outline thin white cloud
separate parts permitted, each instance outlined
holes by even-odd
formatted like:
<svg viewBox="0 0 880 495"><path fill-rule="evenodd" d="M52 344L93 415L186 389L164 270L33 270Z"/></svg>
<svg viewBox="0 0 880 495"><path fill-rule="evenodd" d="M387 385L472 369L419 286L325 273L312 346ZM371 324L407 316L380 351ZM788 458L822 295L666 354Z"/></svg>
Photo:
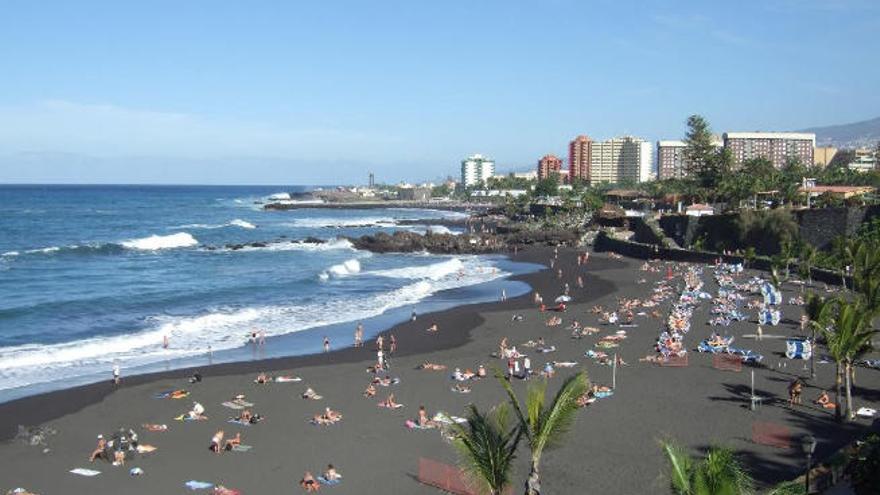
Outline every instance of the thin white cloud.
<svg viewBox="0 0 880 495"><path fill-rule="evenodd" d="M662 14L655 14L652 18L655 23L666 30L671 31L697 33L704 34L722 43L741 47L758 45L755 41L747 37L723 28L710 17L696 13L680 14L664 13Z"/></svg>

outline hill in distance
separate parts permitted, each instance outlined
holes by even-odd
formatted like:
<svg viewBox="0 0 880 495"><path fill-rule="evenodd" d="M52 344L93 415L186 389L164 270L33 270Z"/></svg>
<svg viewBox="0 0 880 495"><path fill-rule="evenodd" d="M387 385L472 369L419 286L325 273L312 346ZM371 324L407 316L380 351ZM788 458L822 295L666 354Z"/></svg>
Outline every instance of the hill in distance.
<svg viewBox="0 0 880 495"><path fill-rule="evenodd" d="M874 147L880 139L880 117L872 119L853 123L820 127L816 127L805 129L801 132L811 132L816 134L816 142L817 146L832 146L840 148Z"/></svg>

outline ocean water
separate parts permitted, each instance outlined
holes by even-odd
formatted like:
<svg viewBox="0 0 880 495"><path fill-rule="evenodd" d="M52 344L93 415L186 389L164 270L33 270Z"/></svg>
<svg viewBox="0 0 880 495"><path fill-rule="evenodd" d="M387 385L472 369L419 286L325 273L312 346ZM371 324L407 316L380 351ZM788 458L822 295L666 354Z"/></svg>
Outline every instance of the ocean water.
<svg viewBox="0 0 880 495"><path fill-rule="evenodd" d="M0 401L108 378L113 365L119 365L124 375L204 364L319 352L324 334L330 337L334 347L350 344L355 323L363 320L368 337L408 317L412 309L420 313L497 298L503 287L510 296L528 291L526 284L506 280L512 274L536 270L537 266L515 263L498 256L440 256L424 254L374 254L357 250L339 237L402 229L423 231L435 220L463 215L455 212L405 209L263 211L258 203L274 194L299 191L300 187L87 186L0 186ZM266 332L269 342L258 350L246 344L247 335L256 328ZM267 246L230 250L227 244L263 241ZM328 240L320 245L296 242L310 236ZM424 220L415 225L399 225L400 220Z"/></svg>

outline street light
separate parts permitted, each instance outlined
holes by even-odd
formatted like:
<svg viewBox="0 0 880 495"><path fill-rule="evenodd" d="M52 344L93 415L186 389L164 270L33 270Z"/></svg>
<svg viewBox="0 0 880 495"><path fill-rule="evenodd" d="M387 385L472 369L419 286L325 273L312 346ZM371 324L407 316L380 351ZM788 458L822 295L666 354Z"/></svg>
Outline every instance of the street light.
<svg viewBox="0 0 880 495"><path fill-rule="evenodd" d="M807 459L807 467L805 477L805 493L810 494L810 475L812 460L812 456L816 449L817 442L814 436L808 434L802 437L801 444L802 449Z"/></svg>

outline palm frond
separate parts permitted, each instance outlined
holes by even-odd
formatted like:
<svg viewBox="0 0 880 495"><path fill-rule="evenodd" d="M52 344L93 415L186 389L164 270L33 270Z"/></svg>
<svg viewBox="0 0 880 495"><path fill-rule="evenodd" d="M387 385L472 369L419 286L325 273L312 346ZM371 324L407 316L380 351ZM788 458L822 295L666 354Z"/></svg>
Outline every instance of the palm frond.
<svg viewBox="0 0 880 495"><path fill-rule="evenodd" d="M475 406L470 405L466 425L454 425L455 436L453 443L459 455L459 464L467 474L474 487L484 493L499 494L508 485L517 446L521 435L519 427L505 429L496 427L504 421L496 417L496 411L485 414L481 413Z"/></svg>
<svg viewBox="0 0 880 495"><path fill-rule="evenodd" d="M693 460L680 446L671 441L661 441L661 446L670 468L670 483L673 490L677 495L693 495L691 479L693 468Z"/></svg>
<svg viewBox="0 0 880 495"><path fill-rule="evenodd" d="M585 393L589 387L586 372L581 372L567 378L557 393L549 407L544 410L539 421L540 430L535 433L536 440L533 447L533 456L536 449L539 455L546 448L553 448L570 428L575 420L578 410L577 399Z"/></svg>

